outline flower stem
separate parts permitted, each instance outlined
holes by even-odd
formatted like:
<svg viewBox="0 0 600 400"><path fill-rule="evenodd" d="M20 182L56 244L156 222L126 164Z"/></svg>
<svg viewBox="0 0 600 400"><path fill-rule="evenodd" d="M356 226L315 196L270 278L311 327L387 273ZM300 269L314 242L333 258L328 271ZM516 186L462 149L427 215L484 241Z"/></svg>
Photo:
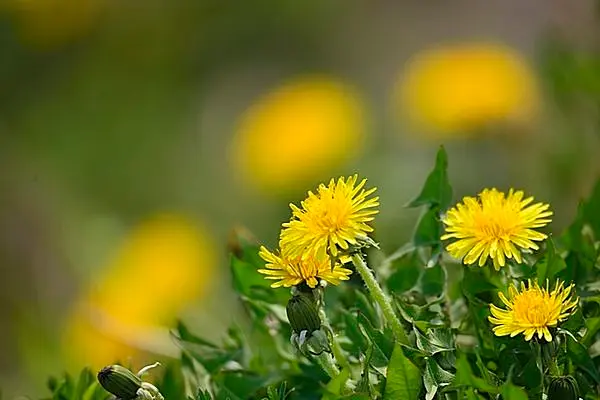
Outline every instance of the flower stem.
<svg viewBox="0 0 600 400"><path fill-rule="evenodd" d="M329 330L332 334L331 343L331 347L333 355L341 367L349 369L350 365L333 330L331 326L328 318L322 305L319 310L319 312L323 326Z"/></svg>
<svg viewBox="0 0 600 400"><path fill-rule="evenodd" d="M328 353L324 352L315 357L318 363L325 372L333 379L339 375L339 370L335 364L333 357Z"/></svg>
<svg viewBox="0 0 600 400"><path fill-rule="evenodd" d="M377 281L371 269L367 265L360 254L354 254L352 259L357 271L359 272L373 299L381 308L385 318L391 327L397 340L403 344L408 344L408 338L400 321L395 313L390 299L388 295L386 295Z"/></svg>

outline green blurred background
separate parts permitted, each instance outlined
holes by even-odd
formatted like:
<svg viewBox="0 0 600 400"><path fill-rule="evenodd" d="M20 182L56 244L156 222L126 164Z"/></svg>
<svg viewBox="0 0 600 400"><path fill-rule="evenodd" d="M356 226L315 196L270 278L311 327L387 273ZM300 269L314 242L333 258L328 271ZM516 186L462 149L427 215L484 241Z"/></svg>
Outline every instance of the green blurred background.
<svg viewBox="0 0 600 400"><path fill-rule="evenodd" d="M600 25L595 1L373 1L286 1L160 0L121 2L110 0L0 0L0 341L0 385L7 396L43 394L46 375L90 365L97 369L117 358L138 367L145 361L176 354L167 332L177 318L185 318L194 329L215 340L239 314L239 307L229 285L228 248L233 228L274 247L280 224L289 217L289 201L300 202L306 191L330 177L359 173L380 189L381 212L376 221L376 236L389 252L409 238L417 214L402 207L418 192L440 144L447 146L456 200L486 187L519 188L552 205L556 215L550 230L558 234L575 214L578 201L588 193L600 171Z"/></svg>

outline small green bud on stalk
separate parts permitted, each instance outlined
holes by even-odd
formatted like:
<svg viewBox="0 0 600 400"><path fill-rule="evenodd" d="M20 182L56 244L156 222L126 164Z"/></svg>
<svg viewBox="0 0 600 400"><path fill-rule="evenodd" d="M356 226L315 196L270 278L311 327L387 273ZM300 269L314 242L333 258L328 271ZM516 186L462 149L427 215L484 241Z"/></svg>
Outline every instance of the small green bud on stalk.
<svg viewBox="0 0 600 400"><path fill-rule="evenodd" d="M579 400L579 388L577 383L575 379L571 376L562 376L553 378L550 384L548 392L548 400Z"/></svg>
<svg viewBox="0 0 600 400"><path fill-rule="evenodd" d="M301 294L293 296L289 301L286 308L287 316L293 331L299 334L303 331L307 331L308 335L317 330L321 327L321 322L314 300L308 295Z"/></svg>
<svg viewBox="0 0 600 400"><path fill-rule="evenodd" d="M136 399L138 390L142 387L142 380L128 369L119 365L112 365L104 368L98 373L98 381L104 389L118 398L124 400Z"/></svg>

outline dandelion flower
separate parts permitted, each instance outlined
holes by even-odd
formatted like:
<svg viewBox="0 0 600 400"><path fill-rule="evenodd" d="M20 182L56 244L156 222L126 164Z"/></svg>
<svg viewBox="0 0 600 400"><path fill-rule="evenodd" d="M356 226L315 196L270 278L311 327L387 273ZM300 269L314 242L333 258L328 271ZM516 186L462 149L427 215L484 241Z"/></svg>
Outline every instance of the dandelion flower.
<svg viewBox="0 0 600 400"><path fill-rule="evenodd" d="M529 279L527 286L521 281L520 292L514 284L508 289L509 299L503 293L499 293L499 297L506 306L506 311L492 304L490 306L492 316L488 317L491 323L497 325L492 329L497 336L509 335L513 337L521 333L525 335L525 340L529 341L536 333L539 339L544 338L548 342L552 341L552 336L549 330L550 327L556 327L558 323L566 319L574 312L578 302L578 298L573 298L572 293L574 287L573 283L565 288L563 282L557 281L553 290L549 291L547 283L545 288L539 286L536 282L532 283Z"/></svg>
<svg viewBox="0 0 600 400"><path fill-rule="evenodd" d="M205 297L214 279L217 260L214 241L207 229L195 223L186 216L172 213L154 215L133 228L107 259L101 274L76 302L69 314L64 328L62 340L64 356L73 367L88 365L98 368L120 359L140 361L145 350L174 351L168 337L168 329L182 312L194 301Z"/></svg>
<svg viewBox="0 0 600 400"><path fill-rule="evenodd" d="M259 252L260 257L267 262L265 269L259 269L258 272L266 275L265 279L278 280L270 286L274 288L281 287L291 287L305 282L309 287L313 288L317 286L320 278L334 285L338 285L342 280L348 280L352 271L341 266L339 262L335 264L332 270L330 257L326 256L320 258L313 256L304 258L300 257L290 257L286 255L272 253L263 246Z"/></svg>
<svg viewBox="0 0 600 400"><path fill-rule="evenodd" d="M327 186L321 184L318 188L316 193L309 191L308 196L301 204L301 208L291 204L293 216L291 221L283 224L284 228L281 233L281 241L284 252L295 257L304 257L313 254L322 259L326 254L337 257L339 249L346 250L352 245L356 245L361 239L365 239L368 233L374 230L368 224L378 212L378 197L368 197L375 192L377 188L365 189L366 179L357 184L359 176L356 175L346 178L341 177L336 181L332 179Z"/></svg>
<svg viewBox="0 0 600 400"><path fill-rule="evenodd" d="M446 234L441 237L442 240L451 239L457 240L447 246L447 250L452 256L463 260L464 264L469 265L478 262L479 266L484 266L489 256L493 261L494 267L498 270L506 264L506 258L513 258L517 263L522 263L521 250L539 249L535 241L543 241L548 235L534 230L549 223L552 212L548 210L550 205L542 203L531 204L534 197L524 198L524 192L511 189L507 195L494 188L484 190L479 194L479 198L467 197L463 198L463 202L448 211L442 221L446 226Z"/></svg>
<svg viewBox="0 0 600 400"><path fill-rule="evenodd" d="M488 124L505 121L519 125L525 125L535 117L539 104L539 90L534 72L523 56L510 47L494 43L478 42L461 43L441 45L422 50L409 59L398 80L394 90L396 107L403 111L402 116L422 131L436 135L456 136L461 132L467 132L484 127Z"/></svg>
<svg viewBox="0 0 600 400"><path fill-rule="evenodd" d="M329 171L343 165L361 152L366 138L366 112L363 100L354 88L334 77L316 75L297 77L283 83L258 98L241 116L232 142L230 157L236 173L246 181L269 195L280 195L292 193L311 182L317 181Z"/></svg>

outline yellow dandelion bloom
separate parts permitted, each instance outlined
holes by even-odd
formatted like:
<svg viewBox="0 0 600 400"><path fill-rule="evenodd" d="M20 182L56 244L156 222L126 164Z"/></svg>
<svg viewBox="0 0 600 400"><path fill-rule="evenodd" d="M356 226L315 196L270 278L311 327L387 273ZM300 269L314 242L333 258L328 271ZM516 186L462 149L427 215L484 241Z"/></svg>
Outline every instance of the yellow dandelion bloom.
<svg viewBox="0 0 600 400"><path fill-rule="evenodd" d="M314 288L319 284L319 279L324 280L333 285L337 285L344 280L348 280L352 271L344 267L338 262L331 269L331 261L329 257L325 256L320 258L313 255L305 258L299 257L292 257L282 254L276 254L269 251L263 245L259 252L260 257L267 262L265 268L257 271L266 275L265 279L278 280L270 286L274 288L281 287L291 287L305 282L309 287Z"/></svg>
<svg viewBox="0 0 600 400"><path fill-rule="evenodd" d="M357 184L359 176L355 175L347 178L340 177L336 182L333 178L328 185L321 184L318 188L316 193L309 191L308 196L301 204L301 208L290 203L293 215L289 222L283 224L284 228L281 233L281 247L284 252L294 257L307 257L313 254L320 258L324 258L328 254L337 257L339 249L345 250L367 236L374 229L367 224L373 220L379 206L378 197L368 197L375 192L377 188L365 189L366 179Z"/></svg>
<svg viewBox="0 0 600 400"><path fill-rule="evenodd" d="M399 79L394 91L396 105L416 127L425 132L455 135L460 132L468 132L494 122L506 120L517 123L529 121L535 115L539 102L539 91L535 76L530 66L515 50L503 45L483 42L436 46L418 53L409 60Z"/></svg>
<svg viewBox="0 0 600 400"><path fill-rule="evenodd" d="M319 179L330 171L339 167L359 153L362 148L365 134L365 108L361 99L354 89L337 79L325 76L305 76L286 82L258 99L242 114L232 143L231 160L240 176L268 194L289 193Z"/></svg>
<svg viewBox="0 0 600 400"><path fill-rule="evenodd" d="M110 258L102 273L76 302L68 318L63 335L65 356L74 366L89 365L98 367L120 360L125 361L133 357L138 357L146 349L169 348L168 329L182 311L194 301L207 293L214 275L216 260L215 246L209 233L183 216L172 214L161 214L144 221L130 232Z"/></svg>
<svg viewBox="0 0 600 400"><path fill-rule="evenodd" d="M532 204L534 197L524 198L524 192L510 189L508 196L494 188L482 190L478 198L464 197L463 201L447 212L442 221L446 226L446 233L440 239L456 239L453 243L449 244L446 249L453 257L463 260L464 264L469 265L478 262L479 266L484 266L489 256L493 261L494 267L498 270L505 265L507 259L514 259L518 264L522 262L521 251L531 249L536 250L540 247L534 241L543 241L548 235L534 230L549 223L552 212L548 210L550 205L542 203Z"/></svg>
<svg viewBox="0 0 600 400"><path fill-rule="evenodd" d="M574 284L565 287L563 282L557 281L553 290L549 291L547 283L545 288L540 286L535 282L528 281L527 285L521 281L520 291L512 284L508 290L508 299L503 293L499 293L500 298L507 308L506 310L491 304L491 315L488 320L496 326L492 329L497 336L509 335L513 337L521 333L525 335L525 340L529 341L536 333L539 339L544 338L549 342L553 340L549 328L556 327L558 323L566 319L575 311L579 299L572 296Z"/></svg>

